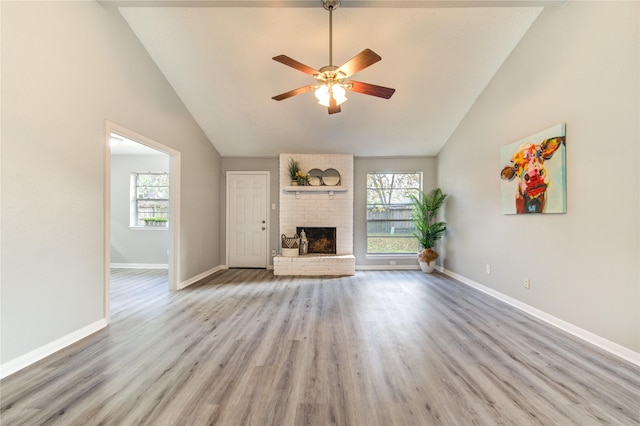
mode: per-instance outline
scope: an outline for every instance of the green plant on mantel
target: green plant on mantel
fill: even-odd
[[[288,171],[290,178],[291,182],[297,180],[298,174],[301,170],[299,164],[299,162],[294,160],[293,158],[290,158],[288,164]]]

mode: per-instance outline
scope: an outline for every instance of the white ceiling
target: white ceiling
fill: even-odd
[[[123,2],[106,0],[116,6],[212,143],[222,156],[276,156],[282,152],[302,152],[309,153],[342,152],[365,156],[436,155],[504,61],[542,10],[542,5],[557,5],[553,2],[531,1],[526,2],[444,1],[419,0],[409,1],[343,1],[333,15],[333,56],[335,65],[342,64],[365,48],[370,48],[382,57],[381,61],[355,75],[354,79],[397,89],[390,100],[349,92],[340,114],[329,115],[310,92],[279,102],[272,100],[273,96],[314,82],[313,77],[271,60],[275,55],[284,54],[316,69],[329,64],[329,13],[323,9],[321,0],[241,1],[155,1]]]

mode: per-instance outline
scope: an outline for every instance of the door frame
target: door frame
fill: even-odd
[[[270,205],[270,171],[227,171],[225,179],[226,195],[226,218],[225,255],[225,263],[228,269],[230,266],[229,262],[230,256],[230,207],[230,192],[229,177],[233,175],[262,175],[266,176],[265,195],[266,222],[265,227],[266,227],[265,250],[265,269],[269,269],[270,243],[270,216],[271,212]]]
[[[178,289],[180,258],[180,197],[181,153],[156,141],[118,124],[105,120],[105,148],[104,187],[104,294],[104,316],[108,324],[110,316],[110,285],[111,215],[111,159],[110,136],[112,132],[169,155],[169,171],[170,175],[169,198],[169,248],[168,271],[169,290],[174,291]]]

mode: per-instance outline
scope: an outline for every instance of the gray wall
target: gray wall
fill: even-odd
[[[417,267],[418,263],[415,254],[403,257],[393,256],[394,257],[377,255],[367,256],[366,233],[366,174],[370,172],[423,172],[423,189],[427,192],[436,187],[437,161],[435,157],[402,157],[378,158],[356,157],[354,161],[354,251],[357,267],[368,266],[389,266],[392,259],[398,265],[409,265]]]
[[[639,183],[638,167],[640,132],[639,2],[567,2],[563,7],[545,9],[469,112],[438,156],[438,184],[450,195],[445,212],[449,225],[445,268],[636,352],[640,352]],[[568,213],[553,215],[502,215],[500,211],[500,147],[562,122],[566,122],[567,148]],[[531,278],[531,290],[524,290],[523,277]],[[492,266],[490,276],[484,272],[487,262]]]
[[[168,264],[169,230],[165,227],[148,227],[140,229],[131,229],[130,224],[131,192],[131,174],[139,171],[169,172],[169,156],[165,154],[159,155],[111,155],[111,226],[110,231],[111,263],[138,264]]]
[[[117,11],[94,2],[3,2],[1,6],[2,71],[1,186],[1,328],[2,344],[0,362],[5,363],[104,319],[104,263],[105,120],[110,120],[182,153],[181,209],[181,261],[178,279],[184,281],[219,265],[220,157]]]

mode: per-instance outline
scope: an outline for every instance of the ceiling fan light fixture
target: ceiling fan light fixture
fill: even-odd
[[[319,104],[323,105],[328,106],[329,98],[330,97],[329,92],[328,86],[324,85],[320,85],[315,91],[314,93],[316,98],[317,98]]]
[[[314,93],[317,99],[319,104],[328,107],[330,104],[330,99],[332,96],[335,100],[337,105],[341,105],[343,103],[347,100],[346,93],[345,89],[339,85],[334,85],[330,86],[326,85],[321,85],[316,89]]]
[[[343,103],[347,100],[346,93],[345,89],[342,86],[338,85],[333,85],[332,88],[333,96],[336,101],[337,105],[341,105]]]

